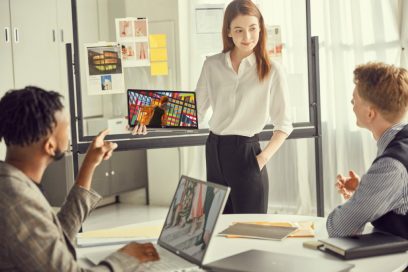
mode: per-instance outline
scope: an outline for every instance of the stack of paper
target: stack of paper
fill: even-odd
[[[138,227],[115,228],[90,231],[78,234],[76,238],[129,238],[136,237],[153,238],[157,238],[160,234],[162,226],[136,226]]]
[[[229,238],[249,238],[264,239],[277,240],[281,240],[287,237],[291,233],[297,229],[296,227],[284,226],[274,226],[262,224],[244,223],[235,223],[220,233],[219,235],[225,236]]]
[[[150,224],[137,224],[114,228],[89,231],[77,234],[77,246],[80,247],[98,246],[102,245],[121,244],[125,244],[132,241],[147,242],[155,241],[159,237],[162,227],[162,220],[159,222],[150,222]]]
[[[276,231],[280,228],[287,228],[288,233],[287,237],[295,237],[299,238],[310,237],[315,237],[314,228],[315,230],[314,222],[310,221],[292,222],[280,222],[260,221],[253,221],[249,222],[234,222],[233,225],[238,224],[236,223],[243,224],[254,224],[252,225],[271,227],[272,232],[272,227],[277,228]],[[228,234],[224,235],[229,238],[233,238],[248,237],[247,235],[242,235],[234,234],[236,235]]]

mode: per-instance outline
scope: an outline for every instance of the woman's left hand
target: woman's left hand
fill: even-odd
[[[262,170],[268,161],[265,157],[260,154],[259,154],[256,156],[260,171]]]

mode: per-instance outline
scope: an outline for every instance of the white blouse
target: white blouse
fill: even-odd
[[[233,69],[229,52],[208,57],[204,63],[200,77],[198,81],[196,90],[197,98],[198,120],[200,122],[211,105],[213,113],[209,121],[209,130],[218,135],[238,135],[250,137],[261,132],[266,124],[270,121],[274,126],[274,130],[279,130],[284,132],[288,135],[292,132],[293,128],[287,96],[288,92],[288,87],[286,77],[283,68],[279,63],[272,61],[272,68],[270,73],[261,83],[259,80],[256,67],[256,59],[254,53],[242,60],[237,74]]]

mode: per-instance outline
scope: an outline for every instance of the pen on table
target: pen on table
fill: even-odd
[[[225,235],[226,238],[241,238],[244,236],[238,235]]]

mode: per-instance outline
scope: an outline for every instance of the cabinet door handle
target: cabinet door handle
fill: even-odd
[[[10,41],[10,35],[9,31],[10,33],[10,29],[9,27],[5,27],[4,29],[5,39],[5,43],[9,43]]]
[[[54,28],[52,31],[52,38],[53,42],[56,42],[56,34]]]
[[[60,31],[61,39],[62,44],[64,41],[64,31],[62,28]]]
[[[19,38],[19,29],[18,28],[14,28],[14,41],[15,43],[19,43],[20,39]]]

